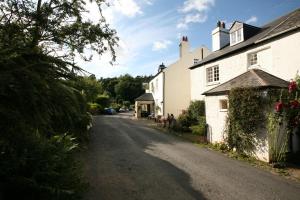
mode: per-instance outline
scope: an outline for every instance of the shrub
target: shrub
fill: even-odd
[[[204,118],[203,116],[199,118],[199,123],[198,125],[194,125],[189,128],[191,129],[193,134],[203,136],[207,135],[206,134],[206,123],[205,116]]]
[[[205,116],[205,102],[203,101],[198,100],[196,101],[191,101],[191,102],[188,109],[188,114],[190,118],[192,121],[191,123],[196,125],[199,120],[201,116]]]
[[[95,101],[95,103],[99,104],[101,107],[105,108],[109,106],[110,102],[110,97],[106,95],[98,95]]]
[[[104,107],[100,105],[97,103],[88,103],[88,112],[89,112],[93,115],[100,114],[104,113]]]
[[[122,107],[121,104],[115,103],[113,103],[109,106],[112,108],[118,112],[120,111],[118,110]]]
[[[177,123],[176,128],[178,131],[189,132],[190,130],[190,128],[189,128],[192,124],[191,125],[191,120],[188,114],[186,113],[182,113],[184,114],[180,114],[177,120]]]

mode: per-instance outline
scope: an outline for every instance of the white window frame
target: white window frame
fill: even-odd
[[[230,34],[230,45],[234,45],[239,43],[243,41],[243,31],[242,31],[243,29],[241,28],[231,33]]]
[[[206,83],[209,84],[219,83],[220,77],[220,72],[219,67],[220,66],[217,65],[213,66],[206,68]]]
[[[248,67],[251,67],[259,65],[258,64],[258,52],[251,52],[253,53],[249,53],[248,56]],[[255,59],[253,59],[254,57],[253,56],[255,55]],[[256,62],[252,62],[255,60],[256,60]]]

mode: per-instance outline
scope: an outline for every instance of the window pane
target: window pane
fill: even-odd
[[[214,81],[219,81],[219,68],[220,67],[216,66],[214,68]]]
[[[250,66],[253,65],[257,64],[257,53],[253,53],[249,55],[249,62]]]
[[[237,32],[237,42],[241,41],[241,30],[240,28]]]
[[[228,100],[224,99],[225,100],[220,100],[220,109],[223,110],[227,110],[228,108]]]
[[[213,68],[211,67],[209,68],[207,68],[207,82],[213,82]]]
[[[236,43],[236,32],[232,32],[234,33],[231,33],[231,40],[233,41],[231,41],[233,44]]]

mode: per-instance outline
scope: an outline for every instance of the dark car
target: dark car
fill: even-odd
[[[105,114],[111,115],[116,114],[116,110],[112,108],[106,108],[105,110]]]

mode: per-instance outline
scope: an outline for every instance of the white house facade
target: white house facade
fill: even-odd
[[[167,113],[172,114],[176,117],[183,112],[182,111],[187,109],[190,103],[191,99],[191,80],[189,67],[200,61],[208,55],[210,54],[210,50],[205,47],[200,47],[190,52],[190,47],[189,42],[187,37],[183,37],[180,43],[179,48],[179,53],[180,57],[176,62],[168,66],[164,71],[165,75],[164,100],[165,110],[164,114],[166,117]]]
[[[222,142],[224,138],[223,136],[227,112],[227,95],[223,94],[217,94],[204,96],[203,93],[217,87],[250,70],[257,69],[287,81],[295,77],[300,69],[300,58],[299,54],[300,46],[300,8],[274,21],[269,23],[262,27],[256,27],[240,22],[234,22],[230,29],[226,29],[224,23],[218,22],[217,28],[212,31],[213,49],[213,53],[208,56],[201,61],[190,68],[191,78],[191,100],[205,100],[206,108],[206,118],[208,126],[208,140],[211,142]],[[268,162],[268,158],[265,153],[258,153],[263,149],[258,149],[257,157]],[[266,149],[268,147],[261,147]]]
[[[154,103],[155,106],[154,107],[153,114],[154,112],[155,116],[164,114],[164,102],[163,104],[164,98],[163,99],[164,93],[164,85],[165,75],[164,71],[165,67],[162,63],[159,67],[158,72],[154,78],[148,83],[148,90],[146,90],[146,93],[150,93],[153,95]]]

